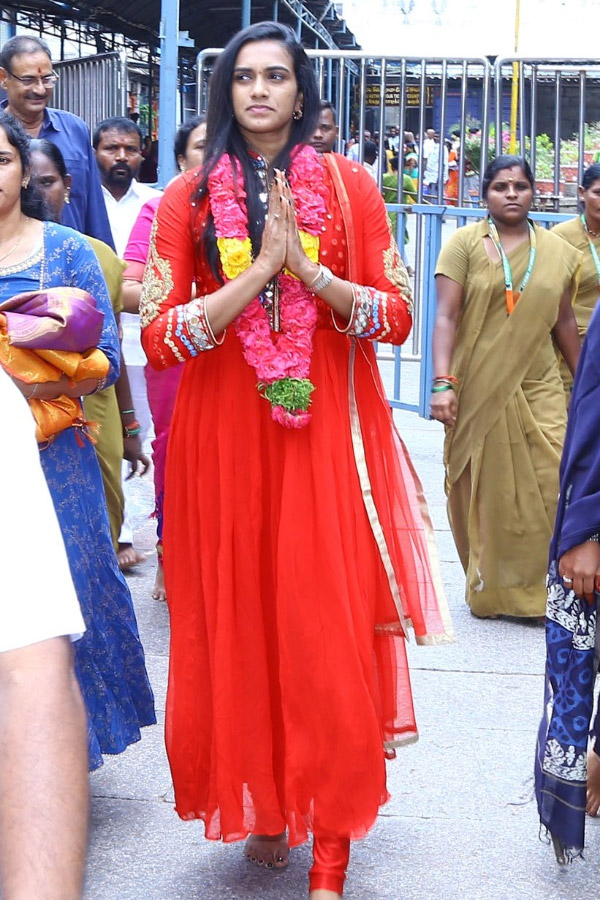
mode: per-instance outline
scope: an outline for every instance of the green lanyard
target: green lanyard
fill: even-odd
[[[582,214],[580,218],[588,239],[591,254],[595,265],[598,278],[598,286],[600,292],[600,260],[594,243],[592,239],[592,236],[586,221],[585,214]]]
[[[524,277],[520,286],[519,292],[515,295],[513,288],[512,273],[511,267],[500,240],[496,225],[490,217],[488,217],[490,237],[500,256],[504,272],[506,303],[508,315],[511,315],[531,276],[536,258],[536,237],[535,230],[531,222],[529,222],[529,228],[530,250],[528,266]]]

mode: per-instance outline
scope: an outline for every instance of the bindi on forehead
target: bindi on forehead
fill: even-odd
[[[18,74],[27,74],[31,75],[36,74],[41,76],[52,73],[52,63],[45,53],[40,53],[28,54],[18,54],[14,56],[11,65],[11,69],[20,73]]]

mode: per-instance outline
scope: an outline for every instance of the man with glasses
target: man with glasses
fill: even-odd
[[[89,130],[82,119],[68,112],[48,107],[58,76],[52,68],[51,54],[46,42],[35,36],[18,35],[5,42],[0,53],[0,85],[6,92],[6,98],[1,104],[4,109],[18,119],[30,137],[50,140],[60,149],[72,181],[70,196],[63,209],[62,223],[83,233],[101,240],[113,247],[111,231],[102,196],[101,187],[92,149]]]

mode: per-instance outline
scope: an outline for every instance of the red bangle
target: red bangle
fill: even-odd
[[[459,385],[459,380],[455,376],[449,375],[444,375],[442,376],[438,376],[433,379],[434,383],[437,382],[447,382],[455,385]]]
[[[135,420],[127,425],[123,424],[123,434],[124,438],[128,438],[132,436],[136,436],[140,434],[141,430],[141,425]]]

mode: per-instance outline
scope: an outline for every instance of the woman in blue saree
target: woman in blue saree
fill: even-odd
[[[555,528],[550,547],[546,620],[546,643],[547,651],[544,713],[539,732],[536,756],[536,794],[541,821],[552,840],[559,863],[564,863],[583,853],[585,813],[597,814],[600,804],[600,717],[597,712],[592,726],[597,648],[600,636],[597,632],[597,604],[600,588],[600,432],[597,413],[600,408],[600,305],[596,305],[578,364],[569,412],[569,418],[560,471],[560,493]]]
[[[40,447],[42,465],[58,516],[74,582],[87,629],[83,638],[75,644],[75,667],[88,713],[89,766],[92,770],[102,764],[102,754],[117,754],[140,738],[140,727],[155,723],[154,704],[129,589],[118,567],[111,540],[100,469],[82,415]],[[97,348],[105,356],[106,378],[88,378],[76,384],[64,374],[59,380],[32,384],[32,380],[14,378],[33,408],[36,402],[63,397],[74,399],[79,409],[79,396],[114,382],[118,374],[120,349],[118,333],[106,287],[96,256],[83,236],[70,229],[42,219],[44,213],[41,204],[36,202],[29,184],[29,154],[27,137],[16,121],[7,114],[0,114],[0,304],[22,293],[69,287],[83,289],[95,299],[97,308],[104,316]],[[35,566],[35,547],[31,563]]]

